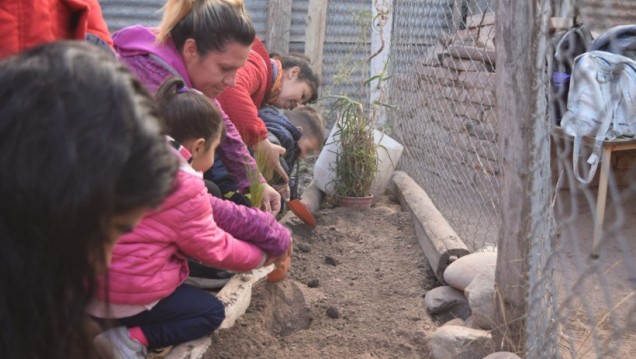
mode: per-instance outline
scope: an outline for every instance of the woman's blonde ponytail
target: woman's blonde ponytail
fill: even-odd
[[[169,36],[173,28],[186,16],[192,11],[193,3],[197,0],[168,0],[166,4],[162,7],[163,15],[161,22],[157,28],[156,43],[164,43]]]

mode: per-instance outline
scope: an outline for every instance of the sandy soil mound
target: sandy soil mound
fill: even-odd
[[[335,207],[322,209],[317,213],[318,227],[313,231],[299,222],[293,224],[295,251],[289,277],[280,283],[261,282],[255,285],[251,306],[232,329],[222,330],[213,336],[211,345],[203,358],[273,358],[429,358],[426,337],[437,327],[426,312],[423,299],[425,292],[438,285],[415,238],[410,215],[401,211],[400,206],[388,197],[383,197],[370,209],[361,211]]]

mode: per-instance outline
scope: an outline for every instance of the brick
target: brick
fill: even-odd
[[[494,90],[496,87],[496,73],[480,72],[463,72],[458,75],[458,79],[463,87],[467,89],[489,89]]]
[[[446,56],[442,58],[442,63],[444,67],[454,70],[459,71],[473,71],[480,72],[478,71],[489,72],[492,67],[481,61],[463,59],[450,56]]]
[[[466,28],[472,28],[480,26],[493,25],[495,24],[496,18],[495,13],[491,12],[487,12],[489,13],[485,13],[469,16],[466,19]]]

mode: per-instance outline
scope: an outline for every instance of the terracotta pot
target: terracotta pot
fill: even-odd
[[[338,203],[341,207],[354,208],[359,208],[361,209],[370,207],[373,199],[373,195],[362,197],[350,197],[337,195]]]

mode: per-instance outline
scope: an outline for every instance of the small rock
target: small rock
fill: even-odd
[[[337,262],[333,257],[329,256],[325,256],[324,263],[329,265],[336,266],[339,264]]]
[[[334,319],[338,319],[340,316],[340,314],[337,308],[333,306],[331,306],[327,308],[326,313],[328,317]]]
[[[464,326],[465,324],[464,320],[460,318],[455,318],[448,321],[443,324],[444,325],[449,325]]]
[[[449,358],[474,359],[482,358],[491,352],[492,339],[491,335],[488,331],[473,329],[461,326],[451,325],[444,325],[436,330],[428,339],[430,351],[430,358],[435,359]]]
[[[493,316],[495,311],[495,267],[489,267],[483,272],[478,274],[475,278],[465,289],[464,293],[468,300],[469,305],[472,311],[473,325],[478,328],[485,329],[493,329],[495,325]]]
[[[513,353],[509,352],[497,352],[490,354],[483,358],[484,359],[521,359],[519,356]]]
[[[296,247],[299,252],[302,252],[307,253],[311,251],[311,247],[310,245],[306,243],[300,242],[301,243],[297,243]]]
[[[463,292],[449,286],[440,286],[428,291],[425,296],[426,307],[431,314],[436,314],[451,308],[456,305],[461,304],[467,306],[468,302]]]
[[[333,226],[332,226],[328,228],[330,229],[328,230],[334,231],[337,229]]]
[[[307,282],[307,286],[310,288],[315,288],[319,287],[320,283],[318,279],[312,279]]]

